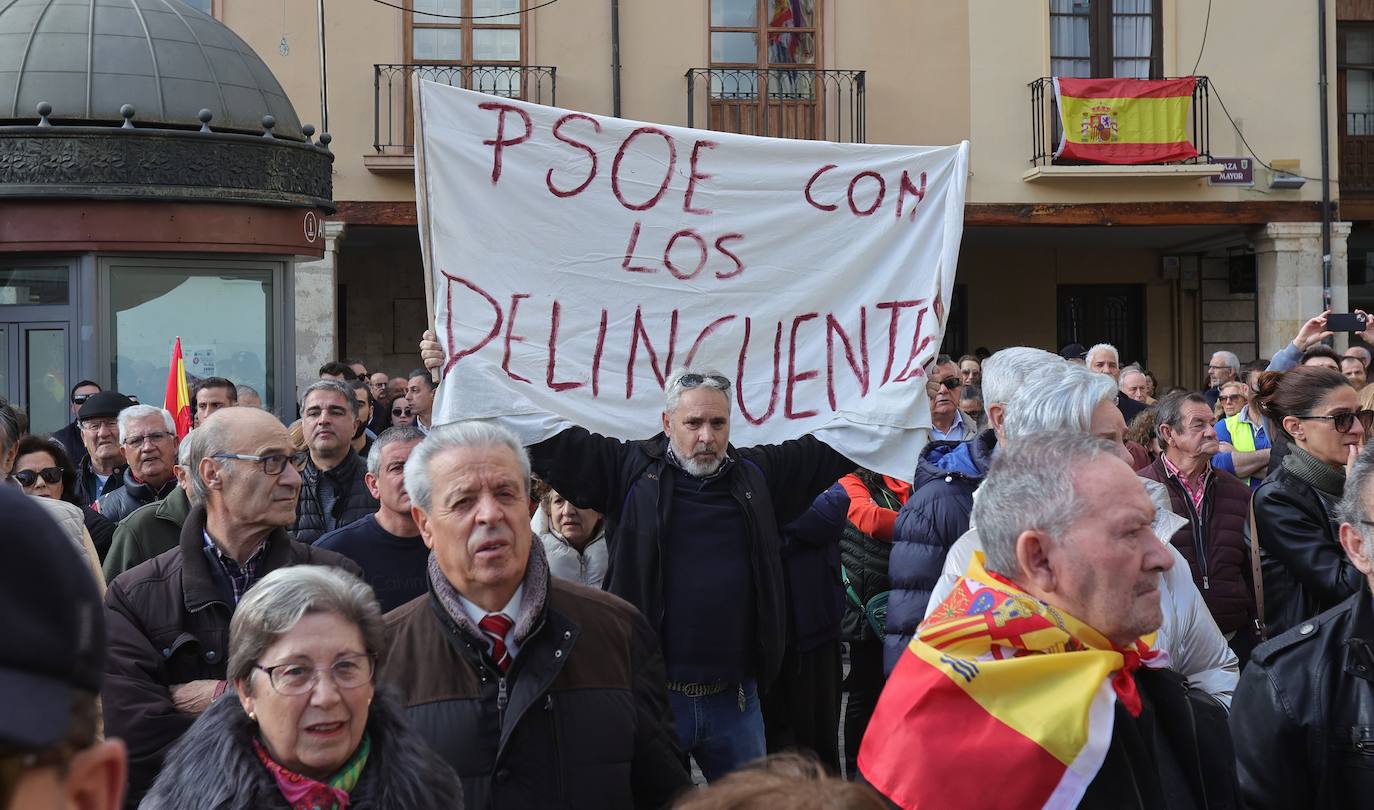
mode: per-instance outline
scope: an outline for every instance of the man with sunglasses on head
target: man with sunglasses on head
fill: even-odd
[[[119,440],[118,414],[136,403],[128,397],[113,390],[91,395],[78,409],[78,422],[87,456],[78,464],[77,483],[82,503],[93,506],[100,497],[117,489],[124,484],[125,460]]]
[[[82,380],[73,386],[70,393],[70,408],[72,420],[69,424],[51,434],[51,438],[60,443],[72,459],[73,464],[81,464],[87,453],[82,437],[78,420],[78,410],[92,396],[103,390],[99,384],[91,380]]]
[[[124,485],[100,497],[95,508],[109,521],[118,523],[139,507],[162,500],[176,488],[174,469],[178,445],[174,420],[167,410],[143,404],[124,409],[118,417],[119,439],[127,465],[124,474]]]
[[[225,689],[228,630],[234,610],[246,590],[270,571],[296,564],[338,565],[361,577],[358,566],[340,555],[292,541],[284,529],[292,523],[302,480],[287,429],[268,412],[244,408],[227,408],[213,414],[188,437],[192,509],[185,520],[177,546],[124,572],[112,582],[106,594],[109,652],[102,698],[106,734],[124,739],[130,754],[129,790],[125,807],[135,808],[160,769],[165,751]]]
[[[949,355],[939,355],[934,368],[929,375],[926,388],[930,401],[930,410],[932,425],[929,438],[933,441],[970,441],[977,433],[976,422],[959,409],[959,391],[963,385],[959,367]]]

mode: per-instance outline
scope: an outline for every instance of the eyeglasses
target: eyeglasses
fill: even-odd
[[[713,374],[705,375],[694,373],[688,373],[681,376],[678,381],[678,385],[683,389],[692,389],[708,383],[713,387],[723,391],[730,387],[730,381],[723,376]]]
[[[85,394],[77,394],[72,396],[71,399],[72,404],[80,405],[84,403],[95,394],[87,393]]]
[[[273,689],[284,696],[297,696],[309,693],[318,683],[322,669],[299,663],[289,663],[268,667],[255,664],[255,668],[265,672]],[[371,681],[374,672],[375,658],[374,654],[358,654],[342,658],[327,668],[335,686],[341,689],[351,689],[360,687]]]
[[[927,390],[932,396],[938,392],[940,387],[953,391],[965,385],[959,377],[949,377],[943,380],[930,380],[927,384]]]
[[[1374,410],[1365,409],[1357,412],[1347,412],[1329,415],[1303,415],[1295,417],[1301,420],[1331,420],[1335,430],[1340,433],[1347,433],[1352,428],[1354,420],[1358,418],[1364,431],[1368,432],[1374,424]]]
[[[1241,400],[1245,399],[1244,395],[1236,394],[1230,395],[1221,395],[1217,398],[1221,401],[1228,401]]]
[[[81,420],[79,424],[83,430],[88,430],[93,433],[97,433],[103,430],[118,431],[118,423],[116,419],[89,419],[87,420]]]
[[[280,454],[258,455],[223,453],[213,455],[212,458],[218,459],[248,461],[260,463],[265,474],[271,476],[280,475],[288,462],[299,468],[304,465],[307,455],[304,451],[291,454]]]
[[[411,411],[407,409],[397,408],[399,409],[393,409],[391,413],[393,417],[405,416],[409,416],[413,415]]]
[[[36,471],[32,470],[21,470],[13,474],[14,479],[25,489],[33,487],[41,476],[43,481],[50,485],[54,485],[62,481],[63,471],[60,467],[53,466]]]
[[[1209,365],[1208,368],[1209,371],[1215,371],[1230,370],[1233,368],[1228,365]]]
[[[121,442],[124,447],[132,449],[140,447],[146,442],[150,441],[155,444],[175,435],[164,431],[155,431],[139,436],[132,436],[127,438]]]

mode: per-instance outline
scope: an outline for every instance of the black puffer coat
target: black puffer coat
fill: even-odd
[[[366,465],[351,448],[344,461],[327,471],[320,471],[310,458],[302,471],[302,484],[296,510],[297,518],[289,533],[296,542],[312,544],[327,532],[348,525],[376,512],[380,505],[367,489],[364,480]],[[327,478],[332,484],[336,501],[327,520],[320,498],[320,483]]]
[[[1285,466],[1272,472],[1254,492],[1254,506],[1256,523],[1262,555],[1266,624],[1272,637],[1338,604],[1363,586],[1364,578],[1345,555],[1338,538],[1339,522],[1335,515],[1337,498],[1321,491],[1301,479]]]
[[[216,701],[169,751],[165,766],[153,787],[139,806],[141,810],[181,810],[185,808],[205,808],[209,810],[290,810],[273,777],[260,762],[251,743],[257,731],[232,691]],[[362,777],[348,797],[350,810],[462,810],[462,786],[454,774],[405,723],[401,709],[385,689],[378,690],[370,707],[367,728],[371,747]]]
[[[101,496],[97,501],[96,510],[110,522],[116,525],[134,511],[142,506],[162,500],[178,486],[176,478],[171,478],[160,487],[155,488],[151,484],[136,480],[126,469],[124,476],[124,485]]]
[[[1363,587],[1339,605],[1257,648],[1239,683],[1232,705],[1230,724],[1236,750],[1241,793],[1246,807],[1256,810],[1303,807],[1316,810],[1367,807],[1374,792],[1374,645],[1374,608],[1369,590]]]

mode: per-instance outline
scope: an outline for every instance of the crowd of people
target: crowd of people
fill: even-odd
[[[84,380],[71,388],[72,423],[48,437],[28,434],[24,412],[0,401],[0,533],[26,564],[0,568],[0,604],[11,641],[0,648],[0,807],[289,808],[951,807],[979,801],[1050,807],[1354,807],[1374,784],[1367,705],[1374,700],[1374,451],[1365,447],[1374,416],[1367,349],[1331,350],[1323,312],[1271,359],[1243,365],[1227,350],[1210,357],[1205,386],[1157,391],[1155,376],[1107,344],[938,357],[926,370],[931,439],[902,478],[864,469],[813,435],[753,448],[731,444],[731,379],[708,369],[677,369],[667,380],[654,438],[623,442],[575,426],[543,438],[491,420],[434,425],[439,344],[427,333],[418,368],[401,378],[348,359],[321,366],[289,426],[263,409],[258,392],[218,376],[196,382],[191,432],[179,439],[173,414]]]

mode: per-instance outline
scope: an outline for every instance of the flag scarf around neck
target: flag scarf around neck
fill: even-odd
[[[1167,655],[1152,648],[1153,634],[1138,641],[1132,650],[1120,651],[1093,629],[1030,596],[983,568],[983,552],[978,552],[948,598],[923,623],[886,683],[862,743],[857,764],[867,780],[902,808],[972,807],[994,802],[1001,806],[1075,808],[1103,763],[1112,738],[1114,708],[1118,699],[1135,716],[1141,709],[1132,673],[1137,666],[1167,667]],[[995,779],[978,775],[981,768],[995,768]]]
[[[175,341],[164,398],[164,407],[174,418],[178,440],[184,439],[191,429],[192,416],[180,336]]]
[[[1190,111],[1196,78],[1166,80],[1057,78],[1053,80],[1060,117],[1061,136],[1055,154],[1056,159],[1103,164],[1155,164],[1181,161],[1198,156],[1198,151],[1189,138]]]
[[[642,439],[660,431],[666,377],[677,367],[717,371],[730,379],[731,442],[741,447],[815,435],[866,468],[905,478],[931,423],[924,368],[939,352],[957,265],[968,171],[968,143],[943,147],[892,146],[765,138],[632,121],[522,102],[428,82],[418,82],[416,176],[421,243],[434,294],[435,329],[447,357],[433,422],[497,418],[530,445],[574,424],[620,439]]]

